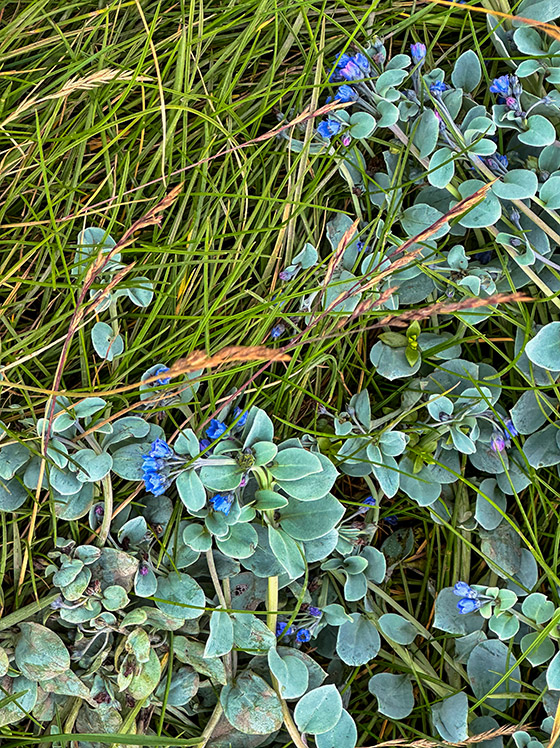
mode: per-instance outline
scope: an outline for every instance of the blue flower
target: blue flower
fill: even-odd
[[[349,102],[356,101],[359,97],[358,93],[350,86],[346,84],[342,84],[338,89],[335,95],[334,99],[343,102]]]
[[[505,421],[504,426],[506,432],[509,437],[512,438],[516,437],[519,433],[515,427],[511,418],[510,418]]]
[[[305,643],[310,641],[311,637],[311,633],[309,629],[303,628],[297,632],[296,639],[298,642]]]
[[[370,507],[372,507],[376,505],[376,500],[371,496],[369,496],[364,499],[363,499],[361,503],[367,506],[362,506],[358,511],[359,514],[364,514],[368,511]]]
[[[343,126],[342,123],[337,120],[333,119],[328,119],[320,122],[317,127],[317,131],[319,135],[328,140],[333,136],[337,134],[341,131]]]
[[[351,82],[361,80],[368,76],[371,70],[371,66],[367,57],[363,53],[359,52],[355,55],[351,56],[345,53],[339,57],[335,67],[331,72],[328,80],[335,81],[339,81],[343,79]]]
[[[438,80],[431,84],[429,88],[430,92],[434,94],[442,93],[448,89],[447,83]]]
[[[483,604],[479,597],[479,593],[465,582],[459,580],[455,585],[453,590],[454,594],[462,598],[457,604],[460,614],[466,614],[472,612],[480,608]]]
[[[236,428],[242,428],[245,424],[247,420],[248,415],[248,411],[242,414],[242,411],[240,407],[236,407],[233,412],[233,420],[239,418],[236,424]]]
[[[164,373],[170,370],[168,366],[161,365],[153,372],[153,376]],[[172,377],[161,377],[156,380],[156,384],[162,385],[166,385],[170,383]]]
[[[509,163],[507,156],[495,152],[494,157],[500,164],[506,168],[508,167]]]
[[[151,444],[149,453],[143,456],[142,468],[145,487],[147,491],[157,496],[162,495],[172,482],[171,469],[179,466],[183,461],[166,442],[164,439],[158,438]]]
[[[308,613],[312,616],[317,618],[321,616],[322,612],[319,608],[312,606],[311,605],[308,609]]]
[[[211,442],[208,438],[203,438],[199,440],[199,448],[201,452],[204,451],[210,446]]]
[[[287,622],[278,622],[276,628],[276,637],[287,636],[293,634],[295,630],[293,626],[287,627]]]
[[[467,598],[463,598],[457,603],[457,607],[461,614],[465,614],[473,612],[478,609],[482,606],[482,602],[477,599]]]
[[[496,78],[495,78],[490,86],[490,92],[506,97],[510,94],[510,76],[506,74]]]
[[[395,515],[391,515],[384,518],[385,522],[392,526],[396,526],[398,523],[398,517]]]
[[[165,458],[174,457],[175,453],[173,449],[168,445],[164,439],[158,438],[151,444],[151,447],[148,456],[152,458]]]
[[[279,323],[272,327],[270,334],[272,339],[274,340],[278,338],[285,332],[286,328],[284,324],[283,323]]]
[[[221,437],[227,429],[227,425],[217,419],[211,419],[210,425],[206,430],[206,434],[209,439],[213,441]]]
[[[453,591],[454,594],[460,597],[464,597],[474,599],[478,599],[478,592],[471,587],[466,582],[460,581],[455,584]]]
[[[227,494],[217,494],[210,498],[210,502],[214,510],[214,511],[222,512],[226,517],[229,513],[234,500],[234,496],[231,492]]]
[[[411,55],[414,63],[417,64],[421,63],[425,60],[426,54],[426,46],[422,43],[418,42],[412,44],[410,48]]]

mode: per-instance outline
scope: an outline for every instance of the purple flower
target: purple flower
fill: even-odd
[[[273,340],[274,340],[280,337],[285,332],[286,328],[286,326],[282,323],[277,323],[271,330],[270,335]]]
[[[303,628],[297,632],[296,639],[298,642],[305,643],[310,641],[311,637],[311,633],[309,629]]]
[[[338,89],[335,95],[334,99],[343,102],[351,102],[356,101],[359,97],[358,93],[350,86],[346,84],[342,84]]]
[[[210,424],[205,433],[210,440],[214,441],[222,436],[227,429],[227,425],[217,419],[211,419]]]
[[[231,492],[227,494],[217,494],[210,498],[210,502],[214,510],[214,511],[222,512],[226,517],[229,513],[234,500],[234,496]]]
[[[426,46],[422,43],[418,42],[411,45],[410,50],[413,61],[416,65],[424,62],[426,55]]]
[[[319,608],[312,606],[311,605],[308,609],[308,613],[312,616],[317,618],[321,616],[322,612]]]
[[[279,279],[285,282],[292,280],[298,273],[302,266],[296,265],[291,265],[279,272]]]
[[[170,370],[168,366],[161,365],[154,371],[153,376],[164,373]],[[156,380],[156,384],[162,385],[166,385],[170,383],[172,377],[161,377]]]
[[[276,637],[287,636],[293,634],[295,630],[293,626],[287,627],[287,622],[281,621],[277,623],[276,630]]]
[[[490,87],[490,92],[506,97],[510,95],[511,91],[510,82],[510,76],[507,74],[494,79]]]
[[[359,52],[357,54],[351,57],[344,56],[346,57],[342,66],[339,62],[338,69],[338,73],[340,77],[350,82],[360,80],[370,75],[371,66],[368,59],[363,53]]]
[[[342,144],[346,147],[350,145],[352,141],[352,139],[350,135],[346,134],[342,136]]]
[[[320,122],[317,128],[317,132],[325,139],[330,140],[331,137],[339,133],[342,129],[342,123],[337,120],[333,119],[328,119]]]
[[[429,89],[432,94],[437,94],[442,93],[448,89],[447,83],[438,80],[431,84]]]
[[[376,500],[371,496],[369,496],[364,499],[361,503],[365,505],[365,506],[360,507],[358,511],[359,514],[364,514],[368,511],[370,507],[372,507],[376,505]]]
[[[142,563],[139,567],[139,574],[144,577],[145,576],[149,573],[149,567],[146,563]]]
[[[506,442],[502,435],[496,433],[492,436],[491,441],[491,447],[492,451],[497,452],[501,452],[505,450],[506,446]]]

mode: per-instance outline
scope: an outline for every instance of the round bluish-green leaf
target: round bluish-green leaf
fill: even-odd
[[[193,522],[186,526],[183,532],[183,542],[192,549],[199,552],[207,552],[212,546],[212,536],[205,526]]]
[[[134,591],[137,596],[145,598],[151,597],[156,594],[158,581],[156,575],[150,568],[146,568],[143,574],[139,569],[136,573],[134,580]]]
[[[68,469],[64,470],[54,467],[50,471],[49,477],[51,486],[62,495],[72,495],[80,491],[83,482],[78,480],[77,476]]]
[[[227,611],[215,609],[210,615],[209,633],[204,652],[204,657],[209,658],[222,656],[230,652],[233,646],[233,623]]]
[[[216,542],[219,550],[227,556],[233,558],[242,559],[250,557],[255,551],[258,543],[258,537],[255,529],[250,523],[240,523],[232,526],[228,534],[225,538],[216,537]]]
[[[431,157],[428,168],[429,170],[427,177],[430,184],[435,187],[442,189],[448,185],[454,177],[455,171],[454,153],[448,147],[443,147],[436,150]]]
[[[210,489],[218,492],[223,491],[233,491],[238,487],[242,480],[243,472],[236,463],[222,465],[218,464],[212,464],[213,462],[217,463],[220,458],[218,458],[214,461],[210,457],[207,462],[200,471],[200,479],[205,486]]]
[[[543,593],[532,593],[523,600],[522,607],[523,614],[537,623],[541,625],[549,621],[552,617],[554,613],[555,607],[554,603],[547,598]]]
[[[176,479],[176,484],[179,496],[187,509],[194,512],[199,511],[206,505],[206,491],[202,482],[194,470],[183,470]]]
[[[435,728],[443,739],[450,742],[461,742],[466,740],[468,736],[467,726],[468,714],[468,699],[466,693],[462,692],[444,699],[440,702],[433,704],[432,709],[432,721]]]
[[[82,482],[95,482],[104,478],[111,470],[113,463],[113,459],[109,453],[105,452],[98,454],[92,449],[87,448],[80,450],[73,455],[72,459],[80,468],[77,473],[77,479]]]
[[[540,329],[536,335],[527,344],[525,348],[525,353],[531,362],[545,369],[552,371],[556,371],[560,370],[560,322],[551,322]]]
[[[273,464],[267,468],[277,481],[292,481],[299,480],[322,471],[322,465],[317,455],[304,449],[294,448],[289,448],[279,451]]]
[[[315,540],[326,535],[334,529],[345,513],[344,507],[334,496],[328,494],[322,498],[313,502],[303,502],[291,498],[287,506],[279,510],[280,526],[286,533],[296,540]]]
[[[274,427],[270,418],[264,410],[253,406],[249,412],[243,433],[244,439],[243,448],[251,447],[254,444],[261,441],[272,442],[274,435]]]
[[[297,704],[294,711],[294,718],[299,731],[315,735],[327,732],[335,727],[341,717],[343,706],[340,694],[335,685],[326,685],[312,690],[303,696]]]
[[[26,622],[19,624],[20,632],[14,652],[16,665],[23,675],[30,680],[50,680],[64,674],[70,667],[70,656],[62,640],[56,633],[37,623]]]
[[[379,375],[391,381],[400,378],[410,377],[417,373],[421,365],[422,360],[420,355],[412,366],[407,358],[405,347],[398,348],[394,348],[386,344],[382,341],[378,341],[370,350],[370,360]]]
[[[392,719],[404,719],[411,713],[414,707],[414,697],[411,679],[406,675],[400,675],[389,673],[379,673],[371,677],[368,683],[368,690],[378,699],[378,711],[382,714]]]
[[[500,219],[502,210],[501,205],[497,197],[490,192],[487,192],[477,205],[459,218],[458,224],[466,228],[483,228],[494,225]],[[458,188],[462,199],[469,197],[486,184],[480,180],[473,179],[462,182]]]
[[[368,138],[374,131],[377,123],[374,117],[370,114],[366,112],[354,112],[350,118],[350,133],[353,138],[362,139]]]
[[[507,498],[497,485],[496,479],[488,478],[481,483],[478,491],[476,501],[475,518],[480,525],[488,531],[495,530],[504,518],[504,514],[507,507]]]
[[[120,418],[113,422],[113,431],[105,437],[103,441],[103,447],[106,448],[110,445],[112,446],[120,442],[130,439],[141,439],[147,436],[150,431],[150,424],[146,422],[143,418],[136,416],[129,416]]]
[[[189,620],[198,618],[204,613],[205,597],[203,590],[194,579],[187,574],[173,572],[167,577],[159,577],[156,595],[156,605],[163,612],[173,617]]]
[[[560,176],[552,176],[541,185],[539,193],[539,197],[545,204],[548,209],[556,209],[560,208]]]
[[[171,679],[166,704],[173,706],[183,706],[189,702],[196,694],[199,688],[200,680],[198,673],[191,666],[183,666],[173,673]],[[156,697],[161,701],[165,699],[166,685],[165,677],[160,683],[156,692]]]
[[[525,635],[522,639],[520,644],[521,650],[525,655],[528,661],[535,667],[543,664],[551,659],[555,653],[555,647],[553,642],[549,637],[544,637],[538,632],[532,632]]]
[[[357,728],[354,719],[344,708],[336,725],[330,731],[316,735],[315,740],[317,748],[355,748],[357,741]]]
[[[0,479],[7,481],[12,479],[18,470],[26,464],[31,459],[32,454],[28,448],[24,445],[17,442],[12,444],[7,445],[0,450]]]
[[[516,200],[531,198],[535,196],[538,188],[538,179],[536,173],[527,169],[514,169],[506,173],[502,178],[494,183],[491,189],[496,196],[503,199]]]
[[[257,442],[252,447],[255,459],[255,466],[257,467],[268,464],[276,457],[278,450],[277,446],[271,442]]]
[[[10,480],[0,480],[0,511],[10,512],[19,509],[24,503],[28,495],[26,487],[15,477]]]
[[[560,653],[558,653],[553,659],[550,663],[547,669],[546,674],[546,680],[548,688],[552,690],[560,690]]]
[[[500,640],[504,641],[509,639],[516,635],[519,629],[519,619],[508,613],[504,613],[498,617],[493,615],[489,620],[489,627],[491,631],[495,633]]]
[[[113,611],[122,610],[129,604],[129,599],[124,589],[119,585],[111,585],[104,590],[101,602],[107,611]]]
[[[152,300],[154,295],[152,282],[147,277],[138,277],[133,280],[134,286],[127,287],[126,291],[129,298],[135,305],[144,308],[149,306]]]
[[[523,453],[531,466],[538,469],[544,467],[549,467],[560,463],[560,450],[558,434],[560,433],[557,424],[550,424],[544,428],[530,435],[523,446]]]
[[[267,735],[279,729],[282,724],[282,706],[276,693],[262,678],[250,670],[246,670],[239,675],[231,685],[225,685],[220,694],[220,702],[229,723],[236,729],[243,733],[253,735]]]
[[[413,144],[418,148],[421,158],[425,158],[431,154],[435,148],[439,137],[439,122],[433,110],[426,108],[420,118],[416,127],[413,138]]]
[[[553,407],[552,401],[543,393],[538,390],[527,390],[519,398],[510,412],[513,423],[516,429],[520,434],[527,435],[532,434],[546,422],[552,411]]]
[[[481,79],[481,67],[479,59],[476,53],[472,50],[466,50],[456,61],[451,75],[451,79],[454,87],[462,90],[468,93],[472,92],[478,85]]]
[[[273,491],[266,489],[260,489],[255,492],[255,499],[254,508],[263,511],[280,509],[288,504],[288,499],[285,497]]]
[[[308,687],[309,681],[309,672],[305,663],[297,657],[292,655],[282,656],[275,647],[271,647],[268,652],[268,663],[271,671],[277,680],[279,685],[280,695],[285,699],[295,699],[299,698],[304,694]]]
[[[124,348],[124,341],[121,335],[114,333],[110,325],[100,321],[95,323],[91,331],[91,337],[94,348],[99,357],[111,361],[123,352]]]
[[[538,147],[542,147],[550,145],[555,142],[556,136],[556,132],[554,126],[548,119],[541,115],[530,115],[527,119],[527,125],[528,129],[522,132],[518,133],[518,139],[523,143],[530,146]]]
[[[408,645],[412,643],[417,636],[418,632],[414,626],[403,617],[397,614],[388,613],[383,615],[379,619],[379,625],[383,633],[391,640],[401,645]]]
[[[125,480],[136,481],[142,480],[143,476],[143,469],[142,471],[143,460],[147,453],[148,449],[146,445],[138,444],[131,444],[119,448],[112,454],[113,460],[112,471]]]
[[[338,475],[338,471],[328,457],[318,452],[314,454],[320,462],[322,467],[321,471],[298,480],[282,481],[278,480],[277,482],[284,492],[295,499],[306,502],[316,500],[326,496],[333,486]]]
[[[408,236],[413,237],[430,227],[443,217],[443,213],[430,205],[421,203],[407,208],[400,217],[401,225]],[[449,232],[450,228],[448,223],[444,223],[431,237],[431,239],[438,239],[443,237]]]
[[[493,639],[478,644],[472,651],[467,664],[467,673],[474,693],[477,699],[484,699],[488,693],[492,690],[492,698],[487,702],[494,708],[501,711],[505,710],[517,697],[500,698],[499,694],[514,693],[519,691],[520,671],[516,664],[507,680],[498,685],[505,673],[510,671],[515,661],[510,653],[507,645],[498,640]]]
[[[343,624],[338,630],[336,652],[343,662],[351,666],[357,666],[366,664],[376,656],[379,651],[381,643],[379,634],[375,626],[367,616],[357,613],[351,613],[352,620]]]

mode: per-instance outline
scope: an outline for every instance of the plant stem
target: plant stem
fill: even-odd
[[[99,531],[97,535],[96,542],[100,547],[104,546],[109,534],[113,510],[113,492],[110,474],[109,474],[102,479],[104,502],[104,513],[102,522]]]

